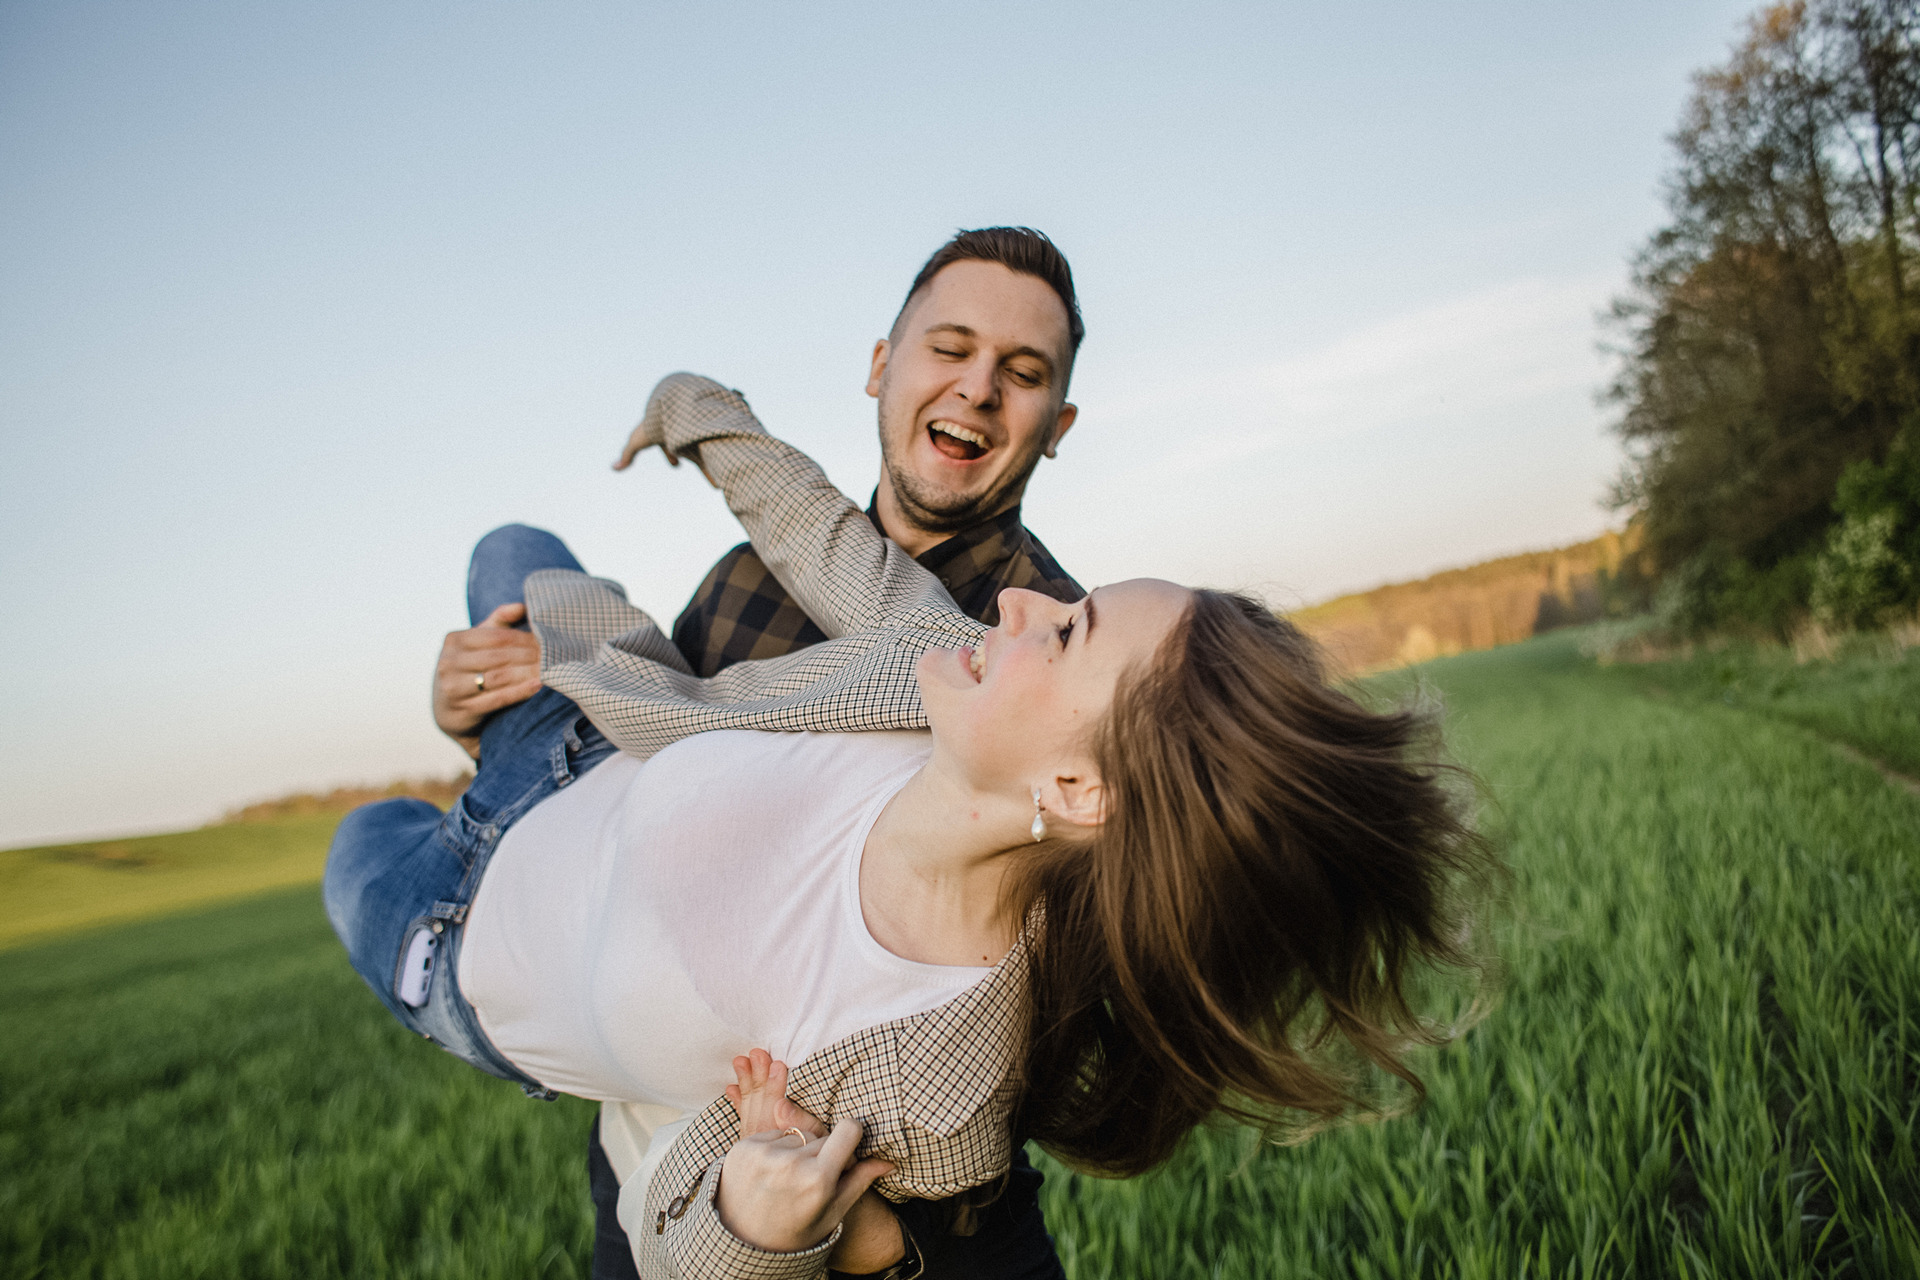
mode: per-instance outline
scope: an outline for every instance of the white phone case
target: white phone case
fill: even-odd
[[[440,936],[428,926],[422,925],[414,931],[409,941],[402,969],[398,995],[402,1003],[412,1008],[422,1007],[428,1000]]]

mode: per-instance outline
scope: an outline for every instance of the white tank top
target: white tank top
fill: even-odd
[[[459,960],[459,982],[492,1043],[521,1070],[550,1088],[588,1098],[651,1103],[686,1112],[704,1108],[733,1081],[732,1057],[758,1046],[791,1065],[863,1028],[935,1008],[985,977],[990,968],[937,966],[899,958],[873,940],[860,910],[858,880],[864,841],[884,806],[923,764],[932,746],[927,732],[793,733],[729,730],[690,736],[644,761],[616,755],[531,810],[504,834],[471,907]]]

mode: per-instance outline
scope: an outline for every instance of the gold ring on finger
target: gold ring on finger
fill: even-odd
[[[798,1127],[790,1126],[783,1131],[783,1137],[790,1135],[800,1138],[802,1147],[810,1140],[808,1135]]]
[[[486,677],[484,672],[475,675],[475,682],[476,690],[483,693],[486,688]]]

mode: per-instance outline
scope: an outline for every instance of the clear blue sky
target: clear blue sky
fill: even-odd
[[[1720,60],[1750,5],[1703,0],[1359,5],[900,4],[13,3],[0,6],[0,566],[12,619],[1,633],[0,844],[190,825],[253,798],[461,765],[427,720],[427,678],[442,632],[463,624],[461,573],[473,539],[508,519],[545,524],[667,621],[736,533],[716,493],[654,462],[617,477],[606,468],[658,375],[693,368],[745,389],[770,427],[811,451],[862,499],[878,468],[865,363],[921,259],[956,227],[1019,221],[1049,231],[1073,259],[1090,332],[1072,386],[1080,425],[1030,489],[1027,521],[1084,583],[1142,574],[1258,588],[1283,605],[1597,533],[1616,453],[1593,395],[1606,378],[1595,315],[1624,283],[1627,256],[1662,217],[1657,188],[1690,70]]]

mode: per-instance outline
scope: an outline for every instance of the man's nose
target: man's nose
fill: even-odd
[[[962,399],[978,411],[988,412],[997,407],[998,389],[997,370],[991,360],[975,358],[961,372],[954,388]]]

